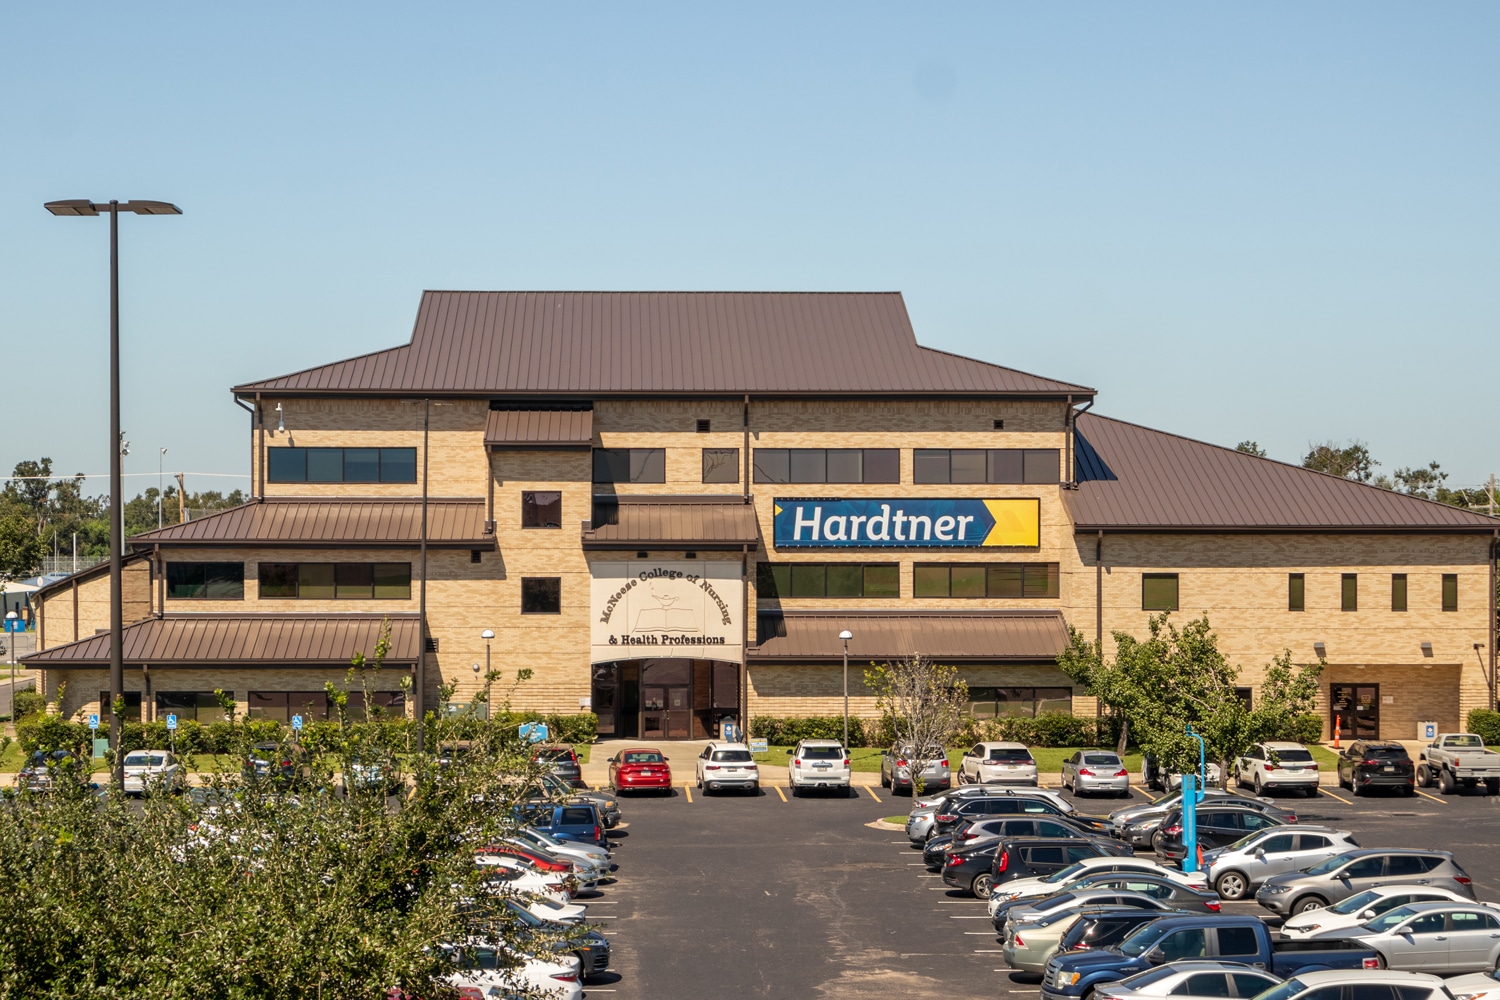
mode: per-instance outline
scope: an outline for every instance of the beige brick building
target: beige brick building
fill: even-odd
[[[215,714],[212,689],[230,690],[245,713],[278,718],[327,712],[322,692],[390,621],[394,643],[375,696],[409,713],[469,702],[495,668],[505,689],[520,668],[534,673],[513,695],[516,707],[599,714],[601,733],[660,738],[706,735],[725,718],[841,712],[846,629],[853,710],[874,712],[859,674],[868,662],[918,652],[962,666],[976,715],[1096,710],[1054,665],[1070,626],[1108,643],[1115,629],[1141,634],[1151,613],[1208,614],[1253,698],[1265,664],[1287,649],[1299,663],[1326,658],[1321,711],[1345,733],[1411,739],[1420,720],[1454,728],[1468,709],[1493,702],[1495,538],[1500,521],[1090,414],[1096,391],[919,347],[899,294],[578,293],[426,293],[410,344],[233,389],[251,414],[251,504],[131,539],[125,640],[127,712]],[[94,569],[39,591],[41,652],[30,658],[68,713],[99,708],[108,659],[107,577]]]

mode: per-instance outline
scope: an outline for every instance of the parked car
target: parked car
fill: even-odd
[[[247,780],[266,781],[279,790],[289,789],[299,784],[301,779],[306,777],[302,749],[299,745],[292,743],[261,742],[253,745],[250,753],[242,765],[242,776]]]
[[[1442,733],[1433,742],[1420,749],[1415,782],[1422,787],[1431,787],[1435,782],[1443,794],[1451,794],[1460,787],[1473,788],[1482,781],[1490,795],[1500,795],[1500,754],[1486,748],[1481,737],[1470,733]]]
[[[178,759],[170,751],[156,750],[140,750],[127,753],[123,762],[124,779],[123,790],[126,794],[143,794],[147,791],[181,792],[186,786],[187,779],[186,770]]]
[[[563,840],[531,827],[518,827],[515,833],[515,838],[518,842],[549,851],[558,856],[580,860],[607,871],[615,871],[619,866],[612,861],[610,853],[607,849],[596,845]]]
[[[1310,752],[1302,744],[1289,742],[1267,742],[1255,745],[1236,762],[1236,779],[1240,787],[1253,787],[1258,796],[1265,790],[1299,791],[1310,796],[1318,795],[1319,769]]]
[[[1181,773],[1163,767],[1156,758],[1146,755],[1142,761],[1141,784],[1148,788],[1165,792],[1180,789],[1182,777]],[[1224,788],[1224,782],[1219,764],[1210,762],[1205,766],[1206,783],[1205,788]]]
[[[16,786],[33,791],[51,791],[67,774],[73,774],[81,784],[85,776],[82,772],[86,770],[81,760],[68,751],[62,750],[45,751],[39,750],[31,753],[17,775]]]
[[[1287,873],[1269,878],[1260,887],[1255,897],[1260,905],[1280,915],[1287,915],[1326,906],[1368,889],[1393,885],[1416,885],[1445,888],[1474,899],[1472,880],[1447,851],[1384,849],[1361,849],[1340,854],[1305,871]]]
[[[1455,1000],[1500,1000],[1500,970],[1488,972],[1459,976],[1447,980],[1445,984],[1448,990]]]
[[[1337,766],[1338,782],[1340,786],[1349,789],[1357,796],[1379,787],[1396,789],[1406,796],[1415,793],[1415,765],[1404,746],[1393,742],[1355,741],[1340,754]]]
[[[1493,908],[1470,902],[1437,901],[1412,904],[1390,910],[1354,928],[1316,934],[1313,939],[1351,938],[1378,951],[1384,968],[1408,971],[1427,971],[1437,973],[1472,972],[1500,968],[1500,914]]]
[[[932,808],[950,800],[978,796],[1015,796],[1050,801],[1062,815],[1071,815],[1077,812],[1075,804],[1067,797],[1055,790],[1033,787],[986,783],[957,786],[933,792],[924,792],[922,796],[913,799],[910,808],[913,813]]]
[[[1119,755],[1111,751],[1079,750],[1063,762],[1061,773],[1061,784],[1079,796],[1087,794],[1109,794],[1126,797],[1130,795],[1129,772]]]
[[[1270,876],[1309,868],[1329,858],[1360,847],[1351,832],[1324,827],[1299,825],[1294,833],[1282,828],[1268,828],[1249,833],[1232,843],[1206,852],[1203,856],[1203,869],[1220,896],[1228,900],[1239,900],[1249,895]]]
[[[371,758],[369,759],[352,759],[343,774],[344,794],[366,792],[382,795],[395,794],[403,788],[403,783],[396,773],[392,761]]]
[[[842,744],[835,740],[806,739],[799,741],[793,749],[788,764],[789,786],[794,797],[807,788],[821,788],[847,795],[850,789],[852,773],[848,754]]]
[[[610,958],[610,945],[606,937],[596,930],[591,929],[582,931],[574,930],[570,923],[554,921],[538,916],[518,901],[506,900],[504,905],[522,925],[537,932],[542,937],[561,934],[569,937],[568,945],[571,954],[579,960],[581,975],[585,978],[602,973],[608,966]]]
[[[574,748],[569,745],[545,745],[534,748],[532,762],[548,765],[553,774],[575,787],[584,786],[579,758]]]
[[[1108,817],[1108,830],[1112,835],[1137,847],[1154,846],[1161,823],[1167,814],[1180,806],[1181,794],[1180,789],[1161,796],[1149,803],[1123,807],[1110,813]],[[1236,793],[1217,789],[1208,789],[1205,795],[1205,803],[1231,803],[1271,814],[1287,823],[1297,823],[1296,812],[1278,806],[1269,798],[1261,797],[1253,798]]]
[[[1305,911],[1286,918],[1281,927],[1282,935],[1292,938],[1305,938],[1334,931],[1353,928],[1390,910],[1420,902],[1444,901],[1467,902],[1469,898],[1451,890],[1422,886],[1388,886],[1367,889],[1330,906]]]
[[[1047,963],[1041,993],[1044,1000],[1082,1000],[1103,984],[1113,983],[1153,967],[1187,959],[1215,958],[1263,969],[1277,976],[1290,977],[1306,968],[1361,969],[1378,967],[1377,953],[1349,939],[1305,942],[1273,942],[1268,926],[1257,917],[1211,916],[1166,917],[1147,923],[1112,949],[1059,953]]]
[[[1345,997],[1360,999],[1381,997],[1393,1000],[1449,1000],[1450,995],[1442,979],[1430,974],[1383,970],[1373,971],[1347,971],[1339,969],[1302,972],[1278,986],[1261,994],[1258,1000],[1341,1000]]]
[[[729,788],[737,788],[754,794],[759,792],[759,772],[748,745],[736,742],[711,742],[701,751],[696,763],[697,786],[701,789],[713,791]]]
[[[651,790],[671,795],[672,775],[668,760],[658,749],[647,747],[639,747],[621,750],[609,759],[609,783],[617,796],[626,791]]]
[[[1041,799],[1004,796],[985,797],[975,796],[954,801],[933,815],[930,836],[948,834],[959,821],[1010,815],[1061,815],[1051,802]]]
[[[1063,935],[1058,946],[1057,953],[1082,950],[1096,950],[1114,947],[1145,923],[1171,914],[1171,911],[1144,910],[1131,907],[1084,907],[1078,911],[1078,918]]]
[[[1037,765],[1030,751],[1024,744],[1013,742],[981,742],[966,750],[961,758],[958,779],[959,783],[1023,784],[1035,787],[1038,783]]]
[[[583,802],[590,802],[600,809],[607,828],[614,828],[621,818],[617,794],[613,791],[577,789],[567,782],[550,773],[543,773],[541,777],[541,797],[555,798],[568,801]]]
[[[1171,909],[1160,904],[1136,906],[1119,906],[1089,903],[1074,898],[1067,904],[1039,914],[1022,926],[1015,926],[1003,935],[1002,953],[1008,965],[1018,971],[1034,974],[1041,974],[1050,958],[1061,951],[1093,946],[1080,935],[1080,944],[1066,948],[1063,943],[1076,926],[1097,916],[1115,914],[1131,914],[1119,922],[1122,936],[1125,928],[1134,929],[1152,918],[1174,913]]]
[[[560,839],[593,844],[607,848],[608,844],[606,829],[595,805],[587,802],[566,802],[562,803],[528,803],[522,807],[522,817],[526,825],[534,827],[549,835]]]
[[[1165,997],[1205,1000],[1212,998],[1241,998],[1247,1000],[1281,983],[1283,979],[1270,973],[1235,962],[1204,960],[1186,960],[1166,964],[1136,974],[1118,982],[1102,984],[1096,988],[1095,1000],[1154,1000]]]
[[[909,762],[917,756],[913,746],[897,744],[884,751],[881,760],[881,786],[890,788],[894,794],[902,791],[913,792],[914,788]],[[927,762],[920,772],[924,792],[951,788],[952,780],[946,750],[940,747],[930,747],[921,755]]]
[[[1166,868],[1150,860],[1103,856],[1082,859],[1044,876],[1018,879],[996,885],[992,891],[989,907],[991,917],[1006,900],[1027,897],[1040,897],[1072,888],[1074,884],[1092,876],[1118,873],[1151,875],[1171,880],[1201,891],[1209,891],[1204,875]]]
[[[934,870],[939,870],[943,862],[941,857],[950,843],[961,846],[990,838],[1040,838],[1088,840],[1098,845],[1104,852],[1133,857],[1133,850],[1127,845],[1104,837],[1097,832],[1071,823],[1067,817],[1039,816],[1033,817],[978,818],[960,822],[947,835],[930,837],[923,849],[924,863]]]
[[[944,882],[969,892],[978,899],[988,899],[994,884],[1053,870],[1053,858],[1057,867],[1082,859],[1106,856],[1112,853],[1106,844],[1096,841],[1070,838],[1059,841],[1049,841],[1044,838],[1011,839],[993,838],[973,845],[954,848],[946,854],[942,875]]]
[[[483,880],[492,892],[524,900],[545,900],[561,906],[571,904],[572,891],[566,877],[556,873],[540,872],[515,858],[502,855],[481,854],[475,856],[475,863],[481,870]]]
[[[1210,848],[1224,847],[1241,839],[1247,834],[1285,826],[1276,816],[1253,809],[1230,805],[1204,802],[1196,808],[1198,847],[1206,852]],[[1186,850],[1183,838],[1183,819],[1180,807],[1163,820],[1159,837],[1153,839],[1156,857],[1161,860],[1179,862],[1185,858]]]
[[[574,955],[530,955],[518,952],[507,955],[501,948],[485,943],[468,942],[461,948],[445,946],[455,971],[446,977],[448,984],[456,989],[476,988],[489,997],[514,996],[521,992],[554,1000],[582,1000],[581,963]]]
[[[992,923],[1002,936],[1020,919],[1032,919],[1035,913],[1049,912],[1063,899],[1073,906],[1094,905],[1128,906],[1141,909],[1162,910],[1196,913],[1220,913],[1222,905],[1216,895],[1167,878],[1135,872],[1101,872],[1073,880],[1064,891],[1041,896],[1022,896],[1000,903],[991,914]]]
[[[1066,818],[1087,829],[1093,829],[1103,834],[1108,833],[1105,821],[1100,818],[1082,816],[1068,799],[1054,791],[1046,789],[989,785],[966,785],[954,788],[934,796],[925,796],[914,801],[906,825],[907,838],[915,845],[921,845],[931,836],[936,814],[948,807],[949,803],[960,803],[973,798],[1013,798],[1029,801],[1042,801],[1050,804],[1049,814]]]

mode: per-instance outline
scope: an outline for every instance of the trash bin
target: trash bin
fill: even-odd
[[[1431,741],[1436,739],[1438,734],[1438,723],[1434,721],[1419,721],[1418,726],[1417,740],[1422,741]]]

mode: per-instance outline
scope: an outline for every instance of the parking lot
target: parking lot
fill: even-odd
[[[588,903],[614,945],[614,977],[588,986],[588,994],[626,999],[708,995],[863,998],[875,991],[912,997],[1035,996],[1038,987],[1007,969],[981,901],[962,896],[925,870],[903,833],[867,826],[883,817],[907,813],[909,800],[880,789],[858,789],[850,799],[813,795],[795,798],[771,788],[752,798],[736,794],[706,795],[678,787],[670,798],[628,798],[622,802],[626,824],[618,832],[617,860],[628,877]],[[1471,876],[1480,900],[1500,900],[1500,800],[1483,794],[1356,798],[1332,788],[1315,798],[1280,797],[1303,821],[1350,829],[1364,846],[1430,847],[1451,850]],[[1104,814],[1124,800],[1087,799],[1077,802],[1081,812]],[[1225,905],[1226,912],[1265,914],[1252,902]]]

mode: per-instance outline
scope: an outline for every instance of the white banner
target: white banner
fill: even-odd
[[[623,562],[591,562],[591,661],[598,662],[642,657],[709,659],[739,662],[742,655],[744,590],[738,562],[683,561],[677,562],[643,560]]]

